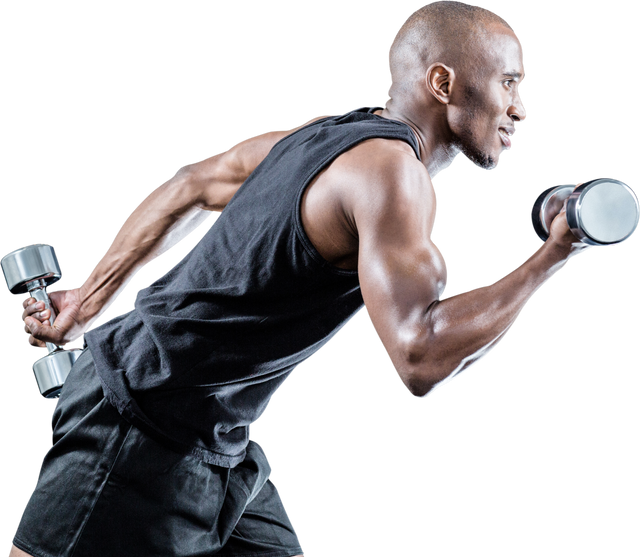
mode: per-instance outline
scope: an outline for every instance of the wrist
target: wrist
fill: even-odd
[[[550,261],[565,262],[571,257],[573,248],[571,244],[557,242],[554,238],[550,237],[542,246],[542,250]]]
[[[569,259],[587,245],[581,243],[576,240],[577,245],[571,244],[559,243],[550,238],[543,245],[534,257],[544,269],[547,277],[551,276],[565,265]]]
[[[78,290],[78,313],[81,321],[88,324],[92,322],[106,309],[108,299],[105,299],[103,289],[98,287],[93,281],[87,280]]]

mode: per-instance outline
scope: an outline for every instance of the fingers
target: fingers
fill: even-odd
[[[20,322],[24,324],[25,318],[30,317],[37,319],[43,324],[51,318],[51,310],[45,307],[45,302],[40,302],[34,298],[24,298],[20,303],[22,309],[20,312]]]
[[[42,323],[38,320],[30,316],[24,317],[25,329],[26,332],[31,333],[38,331],[42,327]]]
[[[24,329],[29,335],[29,343],[35,346],[44,346],[47,342],[58,346],[62,346],[78,337],[83,331],[79,325],[77,319],[77,305],[74,300],[72,292],[71,296],[68,291],[52,292],[48,302],[31,297],[26,299],[23,303],[23,312],[22,317],[24,324]]]
[[[46,342],[56,342],[49,339],[51,335],[55,331],[48,322],[51,316],[51,310],[45,307],[45,303],[32,297],[27,299],[23,303],[24,310],[22,316],[24,323],[24,331],[29,334],[29,343],[34,346],[41,347],[46,346]]]
[[[44,302],[35,300],[34,298],[30,298],[23,303],[24,310],[22,315],[22,319],[26,324],[26,319],[30,317],[37,319],[42,323],[47,322],[51,317],[51,310],[45,307]],[[30,333],[30,329],[25,325],[25,331]]]
[[[32,317],[28,317],[24,319],[25,325],[25,331],[30,334],[29,343],[34,346],[45,347],[47,342],[53,343],[58,345],[61,344],[60,331],[51,326],[48,322],[42,323]]]

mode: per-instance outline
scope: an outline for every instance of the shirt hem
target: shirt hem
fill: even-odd
[[[246,456],[246,448],[240,453],[233,455],[224,454],[211,449],[185,444],[173,438],[162,431],[153,423],[138,406],[133,398],[123,399],[110,383],[109,378],[101,373],[101,366],[94,360],[97,375],[101,383],[106,400],[119,412],[123,419],[165,447],[180,454],[192,456],[200,461],[223,468],[233,468],[242,462]],[[88,347],[92,354],[96,354],[91,347],[93,339],[89,338]],[[100,358],[99,349],[96,357]]]

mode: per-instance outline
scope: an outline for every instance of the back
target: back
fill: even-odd
[[[376,137],[405,140],[418,152],[417,142],[407,125],[371,114],[375,109],[362,109],[344,115],[317,121],[282,139],[248,178],[198,245],[169,273],[138,295],[135,310],[85,335],[110,401],[131,421],[177,448],[189,452],[210,463],[231,467],[242,460],[248,439],[248,425],[260,416],[272,394],[293,368],[323,345],[363,304],[356,271],[347,271],[328,264],[313,247],[301,226],[300,203],[307,184],[339,155],[364,140]]]

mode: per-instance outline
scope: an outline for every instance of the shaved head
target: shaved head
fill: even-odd
[[[390,50],[390,66],[392,78],[392,96],[410,91],[416,82],[424,79],[426,69],[435,62],[443,63],[457,71],[464,72],[466,68],[476,66],[481,63],[484,40],[490,33],[489,28],[499,25],[511,29],[504,20],[486,9],[452,1],[442,1],[426,5],[410,16],[398,33]]]
[[[459,152],[486,170],[495,167],[502,151],[511,147],[515,124],[527,117],[518,90],[524,74],[521,44],[511,28],[503,19],[488,10],[454,1],[438,1],[425,6],[412,14],[399,31],[390,50],[390,63],[392,82],[388,100],[382,116],[403,121],[411,125],[420,138],[425,156],[432,161],[426,165],[430,173],[446,167]]]

